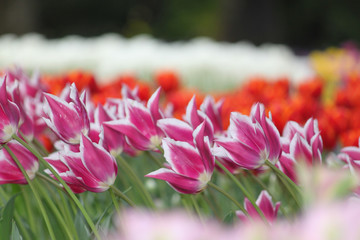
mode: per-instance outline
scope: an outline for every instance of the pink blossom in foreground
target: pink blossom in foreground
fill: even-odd
[[[19,167],[18,167],[16,163],[4,147],[0,151],[0,184],[14,183],[19,184],[26,184],[27,182]],[[9,142],[8,141],[7,145],[17,158],[21,164],[24,168],[30,179],[33,179],[39,167],[38,159],[28,150],[19,143],[13,140]]]
[[[13,135],[17,133],[20,121],[20,111],[17,105],[11,101],[10,100],[7,90],[6,85],[6,75],[4,78],[0,78],[0,144],[6,143],[7,142],[11,140]]]
[[[276,219],[277,217],[277,213],[280,206],[280,202],[277,202],[274,207],[271,196],[269,195],[267,191],[263,190],[260,194],[256,202],[256,203],[262,212],[269,223],[273,223]],[[250,217],[254,219],[261,219],[259,214],[251,203],[246,197],[244,200],[244,206]],[[247,221],[248,219],[246,215],[241,211],[236,211],[236,215],[243,221]]]
[[[241,222],[229,227],[206,219],[203,223],[198,219],[183,212],[176,211],[168,212],[127,211],[122,213],[115,221],[115,230],[109,233],[104,239],[115,240],[181,240],[185,239],[190,240],[198,240],[202,239],[215,240],[219,239],[234,240],[257,240],[261,239],[268,240],[327,240],[331,239],[352,240],[360,239],[360,232],[358,226],[358,218],[360,214],[360,200],[355,198],[339,202],[318,205],[314,205],[307,209],[300,215],[289,221],[282,220],[274,221],[270,227],[265,225],[262,221],[253,221]]]
[[[186,142],[175,141],[175,140],[168,138],[163,138],[163,146],[165,159],[169,164],[169,168],[162,168],[146,175],[148,177],[164,180],[168,182],[170,186],[180,193],[189,194],[194,194],[202,191],[210,180],[214,169],[215,161],[210,149],[210,144],[208,136],[205,136],[205,121],[194,130],[194,146]]]
[[[65,100],[53,95],[44,93],[45,100],[44,111],[45,115],[44,119],[49,128],[51,128],[58,136],[62,140],[70,144],[77,144],[80,142],[81,134],[88,134],[90,126],[90,122],[84,103],[80,99],[79,94],[74,84],[73,84],[68,89],[69,93],[63,97]]]
[[[60,152],[59,159],[55,156],[46,159],[57,169],[57,171],[65,176],[64,181],[67,181],[71,184],[77,185],[77,183],[74,179],[74,176],[78,181],[79,185],[77,187],[83,188],[89,191],[96,192],[102,192],[107,190],[115,181],[118,169],[117,167],[116,160],[100,145],[92,142],[88,137],[82,135],[80,142],[80,152],[74,152],[68,151]],[[62,162],[55,162],[59,160]],[[63,162],[65,166],[62,165]]]
[[[226,233],[221,225],[213,221],[206,221],[206,224],[201,223],[196,217],[190,216],[184,212],[180,211],[164,212],[134,211],[130,211],[128,210],[115,220],[116,227],[116,231],[114,231],[104,238],[110,240],[191,240],[196,240],[205,239],[209,240],[228,239],[236,239],[231,237],[232,231]]]
[[[247,169],[256,169],[260,167],[269,159],[270,153],[277,152],[277,145],[267,139],[276,139],[276,136],[271,136],[278,134],[276,129],[272,129],[275,126],[266,124],[264,125],[272,130],[267,129],[266,134],[262,126],[258,121],[254,121],[251,117],[235,112],[232,112],[230,118],[230,123],[226,137],[220,137],[215,140],[216,144],[221,147],[217,152],[216,156],[226,156],[241,167]],[[224,152],[225,153],[221,153],[221,148]]]
[[[125,104],[126,112],[126,118],[112,121],[104,123],[104,125],[117,131],[126,136],[126,138],[130,144],[132,146],[136,149],[144,151],[149,150],[155,150],[161,143],[161,141],[164,136],[163,132],[157,127],[156,123],[158,120],[164,118],[159,108],[160,87],[151,97],[148,102],[146,108],[142,103],[129,99],[124,100]]]

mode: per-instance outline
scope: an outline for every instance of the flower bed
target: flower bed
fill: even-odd
[[[0,139],[2,146],[0,164],[0,198],[3,207],[0,231],[4,238],[43,239],[87,239],[91,238],[136,239],[220,239],[288,239],[296,236],[300,239],[327,239],[330,233],[345,239],[355,239],[360,237],[356,227],[352,227],[359,208],[358,198],[359,148],[359,108],[357,94],[360,85],[359,72],[350,70],[328,76],[318,69],[318,75],[296,86],[284,77],[270,81],[263,77],[252,78],[245,84],[230,91],[207,93],[184,86],[176,71],[164,71],[155,73],[153,82],[140,81],[135,75],[121,75],[106,85],[98,85],[93,73],[78,71],[53,75],[35,73],[31,78],[19,68],[3,71],[0,83]],[[315,64],[327,60],[315,55],[311,57]],[[181,213],[161,213],[177,208]]]

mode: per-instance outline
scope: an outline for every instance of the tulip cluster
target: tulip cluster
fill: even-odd
[[[195,211],[201,219],[206,215],[221,219],[227,218],[224,213],[229,212],[238,218],[228,217],[232,220],[246,224],[260,220],[266,225],[275,225],[279,217],[288,218],[298,213],[303,208],[304,190],[298,168],[305,166],[310,173],[324,162],[350,169],[354,176],[358,176],[358,147],[342,148],[340,155],[332,155],[332,159],[324,157],[322,132],[317,119],[309,117],[304,123],[288,120],[279,131],[275,121],[277,117],[267,110],[265,105],[258,102],[251,105],[247,114],[234,111],[230,112],[230,123],[226,124],[223,116],[228,98],[217,100],[209,95],[200,99],[195,95],[188,100],[183,116],[177,116],[175,105],[168,105],[167,96],[178,88],[177,84],[160,87],[145,99],[139,86],[134,88],[121,80],[121,88],[117,89],[121,98],[109,98],[96,102],[96,90],[78,89],[76,83],[67,84],[56,95],[43,84],[41,89],[34,86],[40,82],[39,73],[30,78],[20,69],[5,71],[0,84],[1,123],[0,183],[28,184],[34,195],[48,231],[42,238],[55,238],[53,223],[48,216],[54,216],[64,231],[64,238],[71,238],[75,225],[72,220],[78,209],[94,237],[100,238],[99,227],[94,224],[94,218],[98,223],[108,210],[97,205],[96,209],[102,209],[97,218],[89,216],[89,210],[84,209],[82,195],[90,199],[86,207],[94,205],[102,192],[109,191],[112,206],[118,211],[125,207],[143,206],[150,209],[180,207]],[[18,216],[16,221],[21,234],[27,235],[28,231],[37,231],[32,222],[29,230]],[[59,202],[57,207],[45,191],[54,192],[54,187],[60,190],[54,198]],[[176,78],[170,74],[158,78],[159,83],[164,84],[163,78]],[[42,146],[45,138],[50,145],[47,149]],[[358,192],[357,185],[347,193]],[[225,206],[219,206],[219,201],[230,203]],[[28,206],[30,200],[23,196],[23,200]],[[249,85],[247,90],[257,91]],[[46,212],[47,207],[51,209],[51,214]],[[5,189],[14,193],[14,188]],[[58,208],[64,209],[64,213],[59,212]],[[43,206],[42,197],[47,205]],[[5,193],[4,198],[9,198]]]

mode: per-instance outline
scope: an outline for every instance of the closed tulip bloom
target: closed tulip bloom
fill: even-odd
[[[14,160],[4,148],[0,150],[0,184],[14,183],[19,184],[28,184],[24,176]],[[24,168],[30,179],[33,179],[39,167],[38,160],[33,154],[19,143],[15,141],[11,141],[7,143],[7,145],[17,158],[21,164]]]
[[[204,112],[211,122],[213,126],[215,135],[216,134],[222,134],[223,132],[223,125],[221,115],[222,108],[224,101],[224,99],[222,99],[215,103],[215,102],[214,98],[210,96],[206,96],[201,106],[200,107],[201,111]]]
[[[288,122],[284,128],[282,142],[282,148],[285,153],[289,153],[296,161],[304,161],[311,165],[315,163],[316,164],[322,163],[322,157],[323,143],[318,126],[317,120],[310,118],[302,128],[298,123],[291,121]]]
[[[80,152],[61,151],[59,157],[51,157],[47,158],[48,162],[54,166],[58,172],[64,176],[63,180],[69,183],[75,192],[80,192],[84,189],[93,192],[102,192],[107,190],[115,181],[118,169],[116,161],[113,156],[109,153],[100,145],[93,142],[86,136],[82,135],[80,142]],[[58,162],[59,158],[61,162]]]
[[[169,168],[162,168],[145,176],[148,177],[164,180],[178,192],[186,194],[196,194],[206,188],[207,184],[210,180],[213,172],[214,171],[215,161],[210,149],[210,144],[208,136],[205,136],[205,124],[204,122],[195,129],[194,134],[194,146],[186,142],[175,141],[175,140],[168,138],[164,138],[163,141],[164,156],[169,165]]]
[[[88,189],[85,189],[83,184],[81,180],[78,179],[76,175],[75,176],[69,167],[68,167],[64,158],[59,152],[55,152],[44,158],[54,169],[67,184],[74,193],[81,193],[86,191]],[[56,180],[56,177],[47,169],[44,171],[49,175]]]
[[[127,139],[130,145],[137,149],[142,151],[151,150],[155,150],[159,146],[164,135],[160,128],[156,124],[159,119],[164,118],[159,108],[160,87],[151,97],[148,102],[146,108],[142,103],[129,99],[124,100],[126,105],[126,118],[124,119],[116,120],[104,123],[104,129],[105,126],[113,129],[126,136]]]
[[[13,135],[17,133],[19,125],[20,119],[20,111],[17,105],[11,101],[10,102],[6,87],[6,75],[4,78],[0,78],[0,144],[3,144],[11,140]]]
[[[245,115],[239,114],[241,113],[232,112],[230,118],[230,125],[228,129],[228,137],[220,137],[214,141],[225,150],[228,157],[230,159],[241,167],[247,169],[256,169],[262,166],[269,157],[271,146],[266,136],[264,131],[261,126],[257,121],[253,122],[251,118]],[[218,151],[219,153],[222,151]]]
[[[265,217],[269,223],[273,223],[276,219],[277,217],[277,213],[280,206],[280,202],[278,202],[274,205],[273,205],[271,196],[269,195],[267,191],[263,190],[256,201],[256,204],[263,213]],[[244,201],[244,206],[250,217],[254,219],[261,219],[260,215],[259,214],[256,210],[255,208],[247,198],[245,198]],[[247,221],[248,219],[246,215],[241,211],[236,211],[236,215],[243,221]]]
[[[44,111],[45,115],[44,119],[49,128],[51,128],[58,136],[62,140],[67,143],[72,144],[79,144],[82,133],[86,135],[89,132],[90,124],[89,118],[85,107],[83,102],[80,100],[78,92],[74,84],[72,84],[69,89],[70,93],[65,99],[69,100],[67,101],[60,98],[50,94],[44,94],[46,100],[46,104],[44,106]]]
[[[263,104],[258,103],[254,105],[253,105],[251,110],[251,114],[250,115],[253,121],[254,122],[258,122],[261,126],[264,132],[267,141],[269,145],[269,154],[268,158],[271,162],[276,163],[280,157],[282,152],[280,138],[280,134],[278,130],[272,121],[271,116],[271,114],[269,118],[265,116],[265,108]]]

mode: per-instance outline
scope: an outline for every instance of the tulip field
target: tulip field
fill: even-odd
[[[241,84],[230,83],[231,87],[220,88],[189,84],[180,70],[165,68],[147,72],[146,81],[140,71],[118,73],[104,82],[90,68],[56,71],[24,70],[21,65],[4,67],[0,72],[0,239],[86,239],[163,240],[238,239],[250,240],[263,239],[346,239],[360,239],[360,231],[357,223],[360,212],[359,184],[360,170],[360,51],[351,45],[311,53],[306,57],[312,69],[305,74],[291,75],[263,75],[244,76]],[[227,82],[219,76],[210,81]]]

